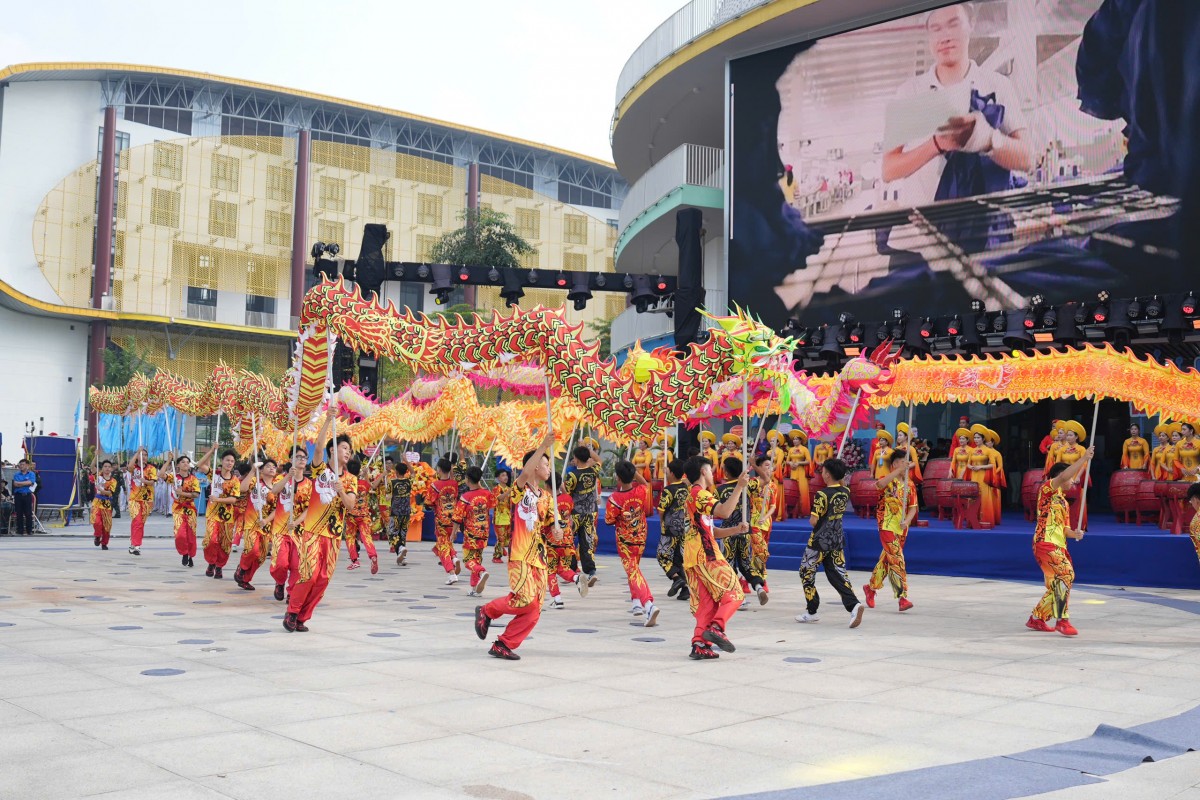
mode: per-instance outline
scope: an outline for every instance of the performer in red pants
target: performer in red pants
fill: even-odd
[[[605,522],[615,527],[618,554],[627,576],[632,606],[631,613],[644,615],[644,627],[656,626],[660,609],[654,604],[653,596],[640,568],[640,561],[645,548],[647,529],[647,517],[653,511],[648,484],[631,462],[622,460],[614,466],[619,488],[609,498],[605,508]]]
[[[233,450],[226,450],[221,457],[220,467],[213,471],[210,493],[206,514],[206,532],[203,543],[203,553],[207,566],[205,576],[219,579],[223,578],[222,569],[227,563],[231,552],[234,533],[234,522],[235,504],[240,495],[240,476],[235,472],[236,455]]]
[[[454,529],[452,515],[459,493],[458,483],[452,477],[452,463],[444,457],[437,464],[438,475],[436,480],[429,484],[425,494],[426,504],[433,506],[435,517],[435,544],[432,550],[447,574],[446,586],[456,584],[461,570],[461,561],[453,547]]]
[[[887,463],[891,471],[875,483],[881,498],[876,513],[882,550],[868,584],[863,587],[867,606],[874,609],[876,592],[882,588],[885,579],[890,582],[901,612],[911,609],[913,605],[909,599],[904,547],[909,530],[918,510],[917,488],[911,478],[911,463],[907,450],[895,449],[888,457]]]
[[[174,540],[177,551],[181,556],[181,565],[189,567],[194,566],[194,557],[197,551],[197,514],[195,502],[201,491],[199,479],[191,472],[191,460],[186,456],[181,456],[175,460],[172,488],[173,493],[172,510]]]
[[[1044,575],[1046,589],[1025,626],[1036,631],[1055,631],[1067,636],[1076,636],[1078,632],[1069,620],[1069,595],[1075,576],[1066,542],[1066,538],[1083,539],[1084,530],[1070,528],[1069,505],[1063,491],[1077,481],[1079,476],[1094,455],[1094,444],[1077,460],[1069,465],[1061,461],[1050,466],[1046,481],[1039,490],[1037,502],[1037,519],[1033,546],[1035,558]],[[1055,626],[1050,627],[1048,620],[1057,619]]]
[[[573,528],[575,521],[573,513],[573,500],[569,494],[561,493],[557,499],[558,515],[563,536],[560,540],[547,534],[547,581],[551,605],[558,610],[565,608],[559,585],[559,578],[576,586],[582,596],[586,595],[588,589],[596,581],[582,572],[572,569],[571,565],[577,561],[576,539]]]
[[[355,509],[347,514],[345,538],[351,561],[347,570],[359,569],[358,546],[360,541],[366,550],[371,563],[371,574],[378,573],[378,558],[371,529],[372,521],[369,503],[365,502],[356,502]],[[361,476],[361,463],[353,458],[346,466],[347,471],[355,478],[358,498],[368,498],[375,490],[370,481]]]
[[[523,494],[515,510],[508,568],[510,593],[476,608],[474,627],[478,638],[486,640],[491,620],[511,614],[512,619],[487,652],[494,657],[507,660],[519,660],[520,656],[515,652],[537,623],[546,586],[546,535],[561,541],[564,535],[561,529],[555,526],[550,488],[546,486],[552,467],[548,454],[553,444],[553,432],[549,431],[538,449],[527,454],[523,460],[523,469],[514,482],[515,489]],[[582,583],[581,595],[586,593],[586,582]]]
[[[471,597],[481,596],[489,576],[483,565],[483,551],[487,546],[489,530],[489,514],[495,506],[495,497],[491,491],[481,487],[482,471],[478,466],[468,466],[464,474],[467,490],[457,501],[452,517],[455,524],[461,529],[463,538],[463,557],[465,565],[470,571]]]
[[[744,598],[736,574],[716,546],[716,538],[747,533],[748,524],[714,530],[711,520],[727,518],[737,506],[749,480],[749,471],[743,471],[738,479],[737,487],[724,502],[718,504],[713,492],[714,480],[712,463],[706,459],[694,457],[687,461],[685,473],[691,486],[687,504],[689,524],[683,543],[683,564],[690,594],[690,605],[696,621],[690,658],[697,660],[714,659],[719,655],[712,650],[712,644],[727,652],[733,652],[735,647],[725,634],[725,629]]]
[[[312,494],[313,482],[303,475],[307,466],[307,452],[305,446],[295,446],[292,452],[291,469],[272,487],[278,498],[272,529],[272,557],[270,573],[275,584],[274,599],[282,602],[285,598],[285,592],[290,593],[299,577],[299,523],[305,516]]]
[[[267,459],[259,469],[259,477],[257,483],[251,487],[249,495],[249,508],[253,516],[246,519],[244,523],[244,539],[245,545],[234,578],[238,586],[244,590],[252,591],[256,588],[250,583],[257,571],[267,559],[275,508],[277,504],[277,497],[272,491],[278,464],[272,459]]]
[[[300,529],[299,546],[299,578],[291,592],[283,622],[284,630],[305,632],[309,630],[306,624],[323,596],[336,567],[347,512],[352,511],[356,504],[357,479],[342,467],[353,456],[349,436],[342,434],[325,446],[324,457],[334,459],[328,466],[323,459],[313,464],[314,483],[307,510]],[[330,415],[316,438],[320,442],[325,438],[333,419]]]
[[[130,488],[128,507],[131,519],[131,529],[129,554],[140,555],[140,547],[143,541],[146,520],[151,512],[154,504],[154,488],[158,478],[157,469],[153,464],[148,463],[146,447],[139,447],[129,465],[128,484]]]
[[[95,483],[95,492],[91,507],[91,518],[94,534],[94,544],[107,551],[110,538],[113,514],[113,504],[117,487],[117,481],[112,476],[112,461],[105,460],[100,463],[100,471]]]

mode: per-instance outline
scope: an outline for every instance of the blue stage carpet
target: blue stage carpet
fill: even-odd
[[[1084,540],[1069,543],[1078,583],[1166,588],[1200,588],[1200,565],[1188,534],[1174,535],[1151,525],[1134,526],[1115,523],[1110,516],[1096,515]],[[950,523],[931,520],[927,528],[912,528],[905,549],[908,572],[915,573],[1007,580],[1042,580],[1032,554],[1033,524],[1025,521],[1021,513],[1009,511],[1001,526],[991,531],[955,530]],[[769,569],[796,571],[811,528],[807,523],[791,520],[776,524],[771,535]],[[851,570],[870,571],[878,559],[880,548],[875,521],[854,516],[846,518],[847,558]],[[601,523],[599,552],[615,555],[614,529]],[[646,557],[653,561],[658,539],[659,518],[651,518]],[[924,510],[920,518],[929,519]]]

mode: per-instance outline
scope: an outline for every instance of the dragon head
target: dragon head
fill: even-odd
[[[712,320],[723,330],[733,358],[733,374],[762,371],[777,365],[782,361],[789,361],[797,343],[791,337],[783,337],[739,307],[735,307],[737,315],[719,317],[703,312],[705,316]]]
[[[900,350],[892,353],[892,344],[890,340],[881,344],[868,355],[856,357],[847,363],[842,370],[842,377],[852,390],[860,390],[867,395],[886,393],[895,380],[895,376],[891,368],[899,360]]]

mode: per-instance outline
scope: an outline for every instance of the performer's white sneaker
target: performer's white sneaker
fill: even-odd
[[[584,573],[576,573],[574,581],[581,598],[586,597],[588,593],[590,585],[588,581],[584,579],[587,577]]]
[[[480,575],[476,586],[474,592],[476,596],[481,596],[489,578],[489,574],[487,571],[483,571]]]
[[[565,606],[565,604],[561,597],[551,597],[551,603],[555,609],[563,609]]]
[[[462,566],[462,561],[461,557],[456,556],[453,561],[453,566],[454,574],[456,575],[460,574]]]
[[[801,623],[816,623],[820,621],[820,619],[818,615],[805,612],[794,617],[795,621]]]
[[[750,600],[744,597],[739,609],[743,609],[748,608],[750,604]]]
[[[631,607],[628,612],[636,616],[640,616],[644,614],[644,609],[642,605],[639,601],[632,601]]]
[[[447,576],[446,585],[453,585],[458,583],[460,578],[455,574],[452,573]]]
[[[865,606],[861,603],[858,603],[850,613],[851,615],[851,619],[848,627],[852,629],[857,627],[861,624],[865,610]]]
[[[652,627],[656,626],[660,610],[652,603],[645,608],[645,617],[644,627]]]

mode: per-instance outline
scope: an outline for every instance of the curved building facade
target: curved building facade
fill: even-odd
[[[248,362],[276,375],[286,368],[295,327],[293,303],[313,281],[309,251],[316,242],[338,243],[343,257],[356,257],[366,223],[384,223],[392,234],[384,250],[387,260],[425,262],[439,236],[462,225],[470,165],[479,168],[478,205],[504,213],[536,250],[524,262],[532,268],[612,272],[616,227],[627,185],[610,164],[548,146],[363,104],[244,81],[160,68],[102,64],[31,64],[9,67],[0,74],[0,234],[8,256],[0,263],[0,328],[30,346],[0,350],[0,371],[9,376],[36,375],[36,385],[13,387],[0,410],[0,431],[14,443],[30,423],[44,432],[70,433],[89,378],[89,359],[102,358],[103,349],[132,347],[152,365],[200,381],[219,359],[240,367]],[[419,311],[431,309],[426,284],[387,281],[383,298]],[[573,322],[610,318],[625,308],[623,296],[600,296],[581,311],[567,310]],[[97,241],[109,239],[108,283],[96,292]],[[498,288],[479,287],[473,300],[479,308],[503,307]],[[107,118],[111,120],[111,192],[102,191]],[[529,290],[524,302],[562,305],[562,292]],[[112,197],[109,213],[102,213],[100,195]],[[108,237],[97,236],[108,219]]]

